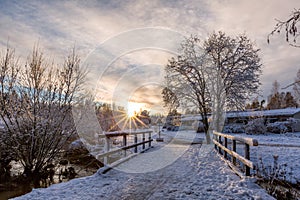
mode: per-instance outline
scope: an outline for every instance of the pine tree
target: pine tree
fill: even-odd
[[[292,92],[287,92],[284,98],[285,104],[285,108],[290,107],[297,107],[298,105],[294,98],[294,96],[290,93]]]
[[[271,110],[274,109],[280,109],[281,107],[281,102],[280,95],[281,94],[277,93],[271,96],[267,106],[267,109]]]
[[[284,94],[279,94],[279,89],[280,85],[277,80],[275,80],[272,85],[273,86],[271,90],[271,94],[268,98],[267,110],[268,109],[280,109],[282,106],[282,98],[283,100],[282,95]]]
[[[252,103],[251,105],[251,109],[258,109],[260,106],[260,104],[257,98],[255,98]]]

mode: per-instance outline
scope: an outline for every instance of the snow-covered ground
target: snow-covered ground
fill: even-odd
[[[223,161],[215,153],[212,145],[198,144],[189,145],[189,140],[195,136],[198,137],[198,141],[204,138],[204,134],[198,134],[184,131],[185,134],[181,134],[174,140],[167,145],[164,143],[156,143],[156,147],[152,148],[147,152],[139,155],[120,165],[118,168],[123,170],[112,169],[105,174],[97,173],[91,176],[72,180],[68,182],[53,185],[45,189],[35,189],[30,193],[14,199],[20,200],[27,199],[132,199],[231,199],[264,199],[262,200],[274,199],[258,186],[254,184],[252,179],[241,179],[233,173]],[[156,164],[165,163],[169,164],[154,171],[149,170],[149,165],[160,166]],[[134,173],[124,172],[124,169],[134,169],[131,167],[138,167],[145,170]],[[174,137],[174,133],[168,132],[163,132],[165,141],[170,141],[170,136]],[[169,163],[164,160],[172,161],[169,157],[174,158],[179,155],[183,155]],[[143,165],[136,165],[142,161]],[[154,155],[150,158],[149,159],[149,155]]]
[[[259,146],[255,147],[251,147],[251,160],[260,163],[260,157],[264,165],[264,166],[268,167],[273,165],[274,161],[274,156],[278,156],[278,164],[282,166],[286,166],[287,172],[287,180],[292,181],[290,182],[296,183],[296,181],[300,181],[300,133],[298,132],[296,133],[274,134],[256,135],[238,134],[234,134],[235,136],[248,137],[253,138],[258,140]],[[240,150],[242,153],[242,146]]]

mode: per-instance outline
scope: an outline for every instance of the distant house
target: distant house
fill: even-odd
[[[227,112],[226,115],[227,119],[226,123],[235,123],[246,122],[251,119],[255,118],[259,118],[261,117],[265,119],[267,124],[268,123],[272,123],[278,121],[285,121],[289,118],[293,118],[298,119],[300,120],[300,108],[288,108],[284,109],[264,110],[253,111],[233,112]]]
[[[295,124],[294,130],[296,131],[300,131],[300,112],[300,108],[288,108],[284,109],[267,110],[263,110],[251,111],[253,110],[245,111],[241,111],[227,112],[226,115],[226,119],[225,124],[247,124],[249,120],[256,118],[264,118],[266,124],[269,123],[273,123],[279,121],[285,121],[290,118],[298,119],[299,121],[299,122]],[[200,115],[182,115],[181,118],[181,124],[185,127],[190,127],[195,124],[195,122],[203,120],[202,119]]]

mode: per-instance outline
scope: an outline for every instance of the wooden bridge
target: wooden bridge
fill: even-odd
[[[153,141],[152,135],[153,135],[151,128],[144,130],[133,130],[110,132],[105,133],[99,137],[104,140],[104,152],[97,155],[97,159],[102,160],[106,167],[105,171],[110,169],[115,166],[129,159],[138,154],[146,151],[153,146],[150,145]],[[249,176],[251,175],[251,169],[255,170],[256,166],[250,159],[250,146],[258,146],[258,141],[252,138],[238,137],[213,131],[213,142],[215,146],[216,152],[220,154],[224,159],[231,169],[242,178],[244,175]],[[237,151],[237,141],[239,145],[244,145],[244,155],[240,155]],[[114,146],[113,143],[117,137],[119,139],[118,143],[122,145]],[[117,159],[110,159],[110,157],[117,154]],[[245,168],[240,168],[242,164]],[[241,169],[245,173],[243,174],[241,173]],[[231,144],[231,147],[228,145]]]
[[[228,147],[229,141],[225,142],[227,135],[215,132],[215,135],[223,137],[223,140],[213,140],[217,146],[217,150],[211,145],[199,142],[193,143],[192,139],[205,138],[204,134],[200,134],[189,132],[178,132],[175,142],[173,132],[161,133],[164,138],[164,143],[156,143],[152,148],[148,149],[156,141],[148,137],[152,137],[153,133],[142,131],[139,134],[138,131],[132,134],[127,132],[119,133],[112,133],[108,136],[111,148],[107,148],[108,152],[103,152],[99,157],[112,156],[113,153],[122,155],[122,159],[132,157],[125,162],[119,162],[117,168],[105,169],[100,169],[97,174],[84,178],[72,180],[62,185],[57,184],[45,189],[37,189],[30,193],[18,199],[41,199],[42,195],[50,199],[78,199],[79,195],[84,199],[105,199],[109,200],[128,199],[203,199],[256,199],[273,200],[274,198],[270,196],[250,179],[238,177],[225,163],[221,158],[232,156],[239,160],[245,161],[241,155],[237,156],[238,153]],[[158,170],[152,170],[145,171],[148,165],[151,167],[156,164],[160,164],[171,157],[175,154],[179,157]],[[119,137],[123,138],[118,151],[112,148],[113,137]],[[126,148],[124,140],[126,141],[126,145],[132,149],[132,154],[123,155]],[[242,141],[237,137],[231,139],[233,143],[248,141],[248,139]],[[131,169],[139,169],[140,171],[127,172],[119,169]],[[143,143],[148,151],[145,153],[137,154],[143,150]],[[248,168],[251,162],[246,161]],[[223,156],[218,156],[220,151]],[[137,134],[141,136],[135,139]],[[183,154],[177,154],[182,150]],[[135,154],[139,156],[130,157]]]

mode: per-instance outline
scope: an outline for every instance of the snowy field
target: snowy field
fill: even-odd
[[[251,151],[251,157],[250,155],[252,161],[260,163],[260,158],[262,159],[263,163],[266,167],[273,166],[274,160],[274,156],[278,156],[278,164],[282,166],[286,166],[288,178],[286,179],[294,183],[300,180],[300,133],[298,132],[296,133],[274,134],[259,135],[235,134],[235,136],[248,137],[258,140],[259,146],[255,147],[250,147]],[[242,149],[241,145],[239,150],[242,154]]]
[[[111,170],[105,174],[97,173],[92,176],[76,179],[63,183],[53,185],[45,189],[35,189],[29,194],[16,198],[16,200],[33,199],[70,199],[74,200],[79,199],[206,199],[261,199],[266,200],[275,198],[270,196],[262,189],[254,183],[252,179],[241,179],[233,173],[223,161],[216,155],[212,145],[196,144],[190,145],[188,142],[192,136],[198,137],[203,138],[205,134],[197,134],[185,131],[185,134],[181,134],[171,145],[166,146],[162,143],[158,144],[147,152],[139,155],[126,162],[121,164],[120,169],[136,166],[131,163],[139,163],[141,160],[146,162],[138,168],[150,167],[146,164],[153,165],[164,160],[160,159],[165,155],[149,158],[148,156],[155,151],[162,150],[166,152],[177,154],[180,149],[186,149],[182,156],[170,164],[160,169],[143,173],[130,173],[114,169]],[[165,141],[169,140],[170,136],[174,137],[174,133],[168,132],[163,132]]]

